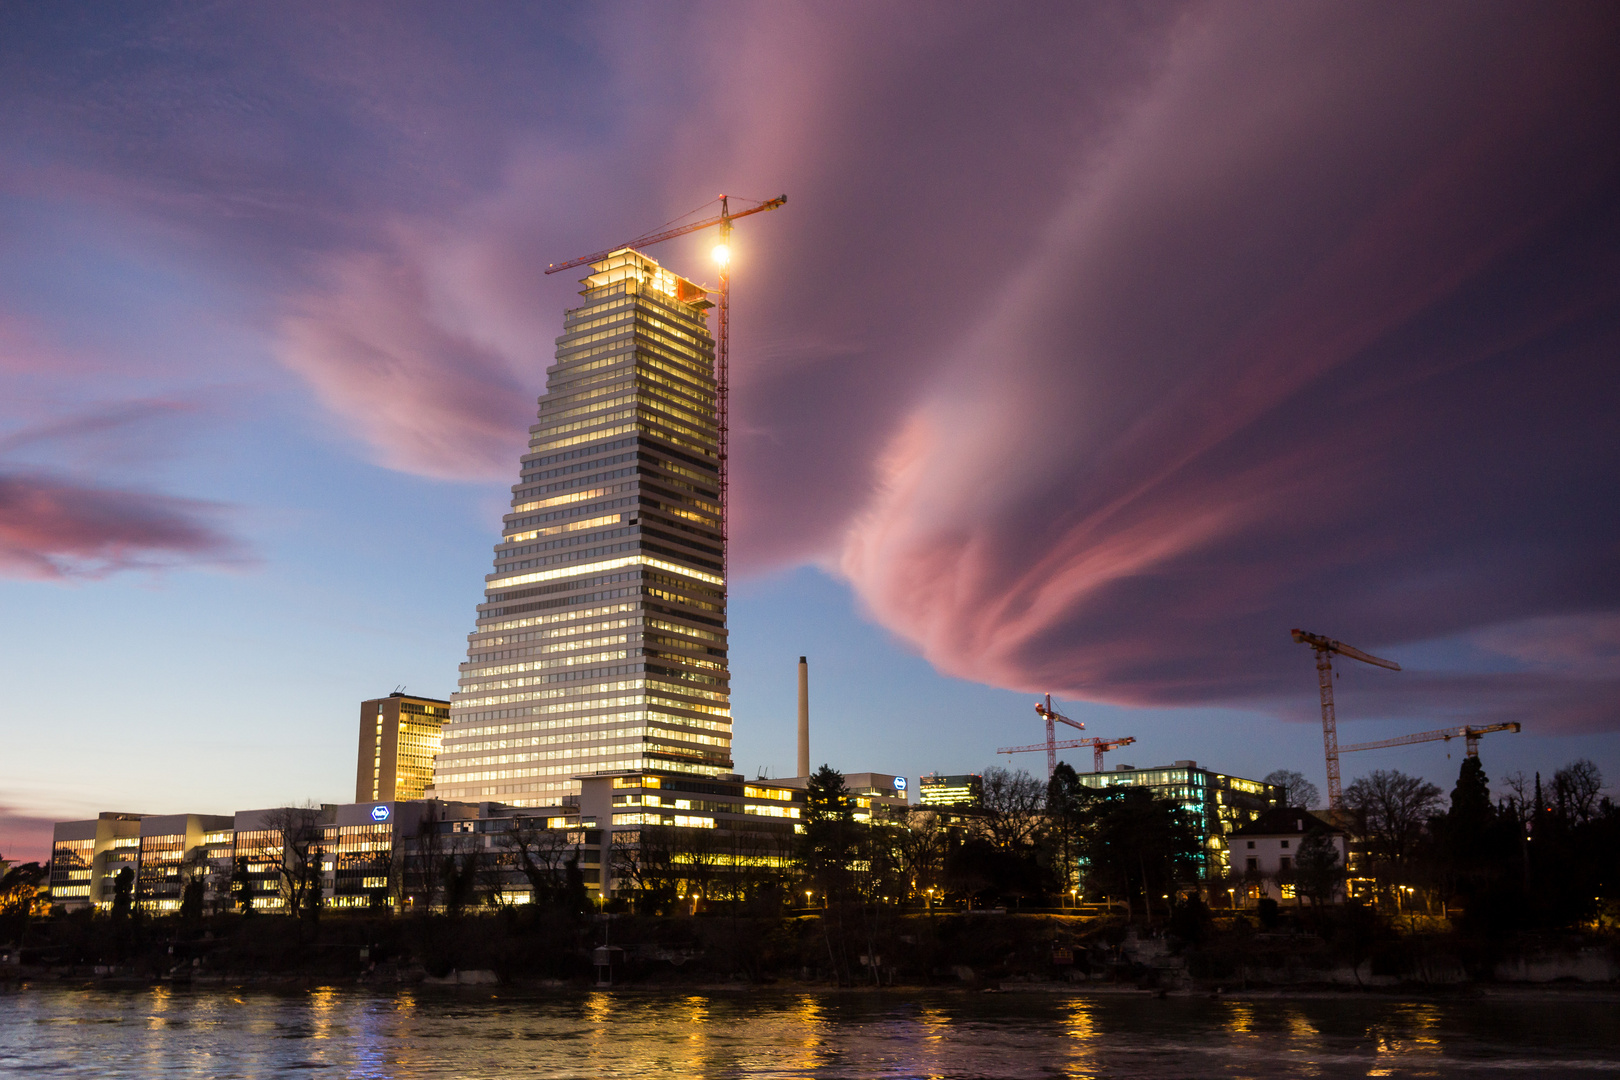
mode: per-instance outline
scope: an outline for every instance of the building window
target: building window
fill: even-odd
[[[1252,850],[1255,848],[1255,841],[1249,840],[1247,843],[1247,849]]]
[[[1287,872],[1290,868],[1290,861],[1289,857],[1281,857],[1279,860],[1279,872]]]
[[[1246,861],[1247,865],[1246,868],[1250,871],[1258,871],[1258,858],[1248,858]]]
[[[1282,849],[1288,849],[1291,843],[1287,840],[1282,840],[1280,845]]]

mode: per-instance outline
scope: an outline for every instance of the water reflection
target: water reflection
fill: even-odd
[[[1070,1040],[1067,1075],[1084,1080],[1091,1080],[1097,1067],[1093,1044],[1097,1038],[1093,1005],[1087,999],[1077,999],[1068,1005],[1064,1019],[1066,1031]]]
[[[434,1080],[438,1078],[557,1077],[851,1078],[1134,1077],[1450,1076],[1504,1070],[1518,1075],[1588,1073],[1619,1068],[1610,1032],[1613,1001],[1574,997],[1564,1000],[1394,1002],[1359,998],[1217,1000],[1136,995],[980,994],[945,992],[531,995],[506,990],[380,993],[328,987],[304,992],[93,991],[39,988],[0,997],[0,1074],[114,1077],[250,1077],[284,1075]]]

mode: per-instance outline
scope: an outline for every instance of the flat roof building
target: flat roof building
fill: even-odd
[[[894,774],[863,772],[843,774],[845,788],[852,800],[853,817],[856,821],[868,822],[875,816],[880,819],[891,818],[909,809],[908,778]],[[758,780],[803,792],[808,788],[808,778],[800,776],[770,781]]]
[[[437,763],[433,795],[454,800],[499,800],[521,807],[549,806],[580,792],[579,774],[652,770],[714,778],[732,772],[724,571],[713,350],[705,290],[634,250],[622,249],[592,264],[579,307],[567,311],[546,388],[485,585]]]
[[[93,819],[56,823],[53,828],[53,843],[49,879],[52,902],[73,910],[111,903],[117,872],[125,866],[134,867],[138,862],[141,814],[104,812]]]
[[[355,798],[357,802],[420,799],[433,784],[435,759],[441,747],[442,731],[450,716],[450,701],[405,694],[397,691],[385,697],[361,702],[360,713]]]
[[[919,800],[922,807],[930,809],[954,808],[969,808],[978,806],[982,799],[982,778],[976,774],[942,775],[937,773],[920,776],[918,783]]]
[[[189,814],[143,816],[139,823],[140,846],[136,870],[136,900],[143,910],[159,912],[179,911],[186,879],[193,877],[204,879],[205,886],[211,869],[209,837],[217,837],[213,846],[218,847],[219,838],[232,828],[232,818],[224,816]]]
[[[1230,832],[1259,818],[1262,814],[1282,804],[1284,789],[1278,786],[1199,768],[1194,760],[1179,760],[1168,766],[1140,769],[1125,764],[1104,772],[1080,773],[1077,778],[1082,786],[1105,790],[1112,787],[1147,787],[1157,795],[1179,803],[1192,817],[1201,837],[1200,874],[1206,879],[1220,876],[1226,871],[1228,854],[1225,839]]]

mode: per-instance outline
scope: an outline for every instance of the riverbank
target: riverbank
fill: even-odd
[[[979,914],[872,914],[854,910],[781,918],[717,915],[648,919],[629,915],[571,917],[555,912],[514,910],[470,917],[331,915],[315,923],[265,915],[224,915],[193,921],[78,916],[34,922],[22,945],[0,954],[0,984],[307,985],[482,987],[663,989],[731,986],[817,988],[949,987],[971,992],[1072,992],[1084,990],[1197,994],[1340,991],[1349,993],[1547,986],[1620,987],[1620,943],[1610,934],[1546,934],[1482,941],[1441,930],[1416,933],[1360,915],[1325,916],[1311,926],[1266,932],[1232,919],[1188,927],[1146,929],[1104,919],[1057,915]]]

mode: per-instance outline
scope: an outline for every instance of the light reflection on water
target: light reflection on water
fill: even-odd
[[[329,987],[297,992],[61,989],[37,987],[0,997],[0,1073],[42,1076],[460,1078],[841,1077],[883,1080],[1051,1077],[1288,1077],[1620,1074],[1616,997],[1603,995],[1406,1002],[1354,997],[1230,1000],[1122,995],[970,994],[939,991],[827,994],[777,992],[541,995],[512,991],[378,993]]]

